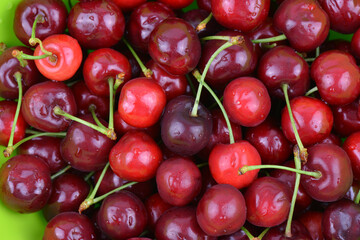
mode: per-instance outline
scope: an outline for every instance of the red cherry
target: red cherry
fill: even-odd
[[[356,180],[360,180],[360,132],[355,132],[348,137],[343,144],[343,149],[345,150],[351,161],[352,168],[354,175],[354,179]]]
[[[158,0],[158,1],[166,4],[172,8],[175,9],[179,9],[184,8],[190,5],[193,1],[194,0]]]
[[[148,217],[148,226],[150,230],[151,231],[155,231],[155,226],[157,221],[164,212],[169,209],[173,206],[163,200],[158,193],[156,193],[151,196],[145,201],[145,208],[147,209]]]
[[[129,11],[137,7],[146,2],[146,0],[130,0],[132,1],[126,0],[112,0],[119,8],[120,9],[125,12]]]
[[[322,223],[323,213],[318,211],[307,211],[307,212],[300,216],[298,219],[307,229],[311,236],[313,240],[320,240],[324,239],[322,229]]]

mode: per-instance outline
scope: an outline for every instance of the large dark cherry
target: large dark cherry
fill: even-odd
[[[51,193],[51,184],[50,171],[45,161],[38,157],[29,155],[17,155],[6,162],[0,169],[0,199],[4,204],[5,206],[14,211],[21,213],[32,213],[41,210],[46,205]]]
[[[355,180],[360,180],[360,132],[355,132],[348,137],[343,144],[343,149],[345,150],[351,161],[352,168]]]
[[[358,110],[360,106],[358,100],[356,100],[349,104],[341,106],[336,106],[332,107],[332,110],[334,118],[334,129],[336,133],[343,137],[349,136],[351,134],[355,132],[360,131],[360,115],[358,114]]]
[[[201,48],[200,41],[193,27],[189,23],[182,19],[173,17],[169,17],[156,26],[150,35],[149,43],[148,47],[149,53],[153,60],[160,64],[167,72],[176,75],[181,75],[186,74],[193,70],[198,64],[201,54]]]
[[[63,33],[66,27],[67,14],[67,10],[65,4],[60,0],[22,0],[18,5],[15,11],[14,21],[13,25],[13,29],[18,39],[24,44],[30,46],[29,41],[32,33],[32,29],[35,18],[39,15],[43,16],[44,21],[42,24],[39,20],[37,23],[35,33],[36,38],[38,38],[42,40],[51,35]]]
[[[198,109],[197,117],[192,117],[191,114],[192,108],[194,104],[194,98],[190,96],[186,96],[182,95],[173,99],[167,103],[161,122],[161,137],[166,147],[173,152],[183,156],[190,156],[195,154],[207,145],[212,131],[212,119],[211,114],[200,102]]]
[[[56,114],[52,111],[55,106],[59,106],[64,111],[72,115],[76,115],[77,111],[76,102],[71,89],[62,82],[56,82],[46,81],[34,85],[28,89],[24,96],[21,108],[21,112],[26,122],[31,126],[42,131],[53,132],[58,132],[66,130],[70,123],[70,120]]]
[[[293,220],[291,226],[291,232],[292,236],[290,237],[286,237],[285,234],[286,222],[280,225],[270,229],[263,238],[263,240],[312,240],[311,236],[304,225],[300,222],[296,220]]]
[[[62,140],[60,148],[61,154],[64,160],[74,168],[78,170],[87,172],[94,171],[98,170],[105,166],[108,161],[109,153],[116,142],[113,141],[105,135],[93,129],[78,122],[72,122],[67,132],[66,137]],[[91,115],[85,115],[80,118],[93,124],[96,124]],[[103,119],[99,119],[102,124],[106,126],[107,124]]]
[[[35,65],[34,61],[30,60],[25,61],[28,63],[24,67],[20,66],[20,62],[15,58],[12,55],[13,50],[21,51],[26,54],[33,55],[33,51],[26,47],[20,46],[12,47],[7,49],[1,54],[0,59],[0,97],[7,99],[18,99],[18,85],[14,75],[16,72],[20,72],[22,76],[22,83],[23,93],[32,85],[38,83],[41,79],[40,74]]]
[[[111,1],[100,0],[98,1],[80,2],[74,5],[71,10],[68,17],[68,27],[70,35],[77,39],[82,47],[93,49],[104,48],[113,46],[120,40],[124,33],[125,25],[125,20],[121,11],[116,4]]]
[[[322,226],[323,212],[309,210],[299,217],[298,219],[307,229],[313,240],[323,240],[324,238],[322,229],[323,227]]]

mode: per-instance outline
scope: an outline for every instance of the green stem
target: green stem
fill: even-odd
[[[316,58],[305,58],[304,60],[307,62],[311,62],[315,61]]]
[[[317,58],[320,54],[320,47],[317,47],[316,50],[316,54],[315,52]]]
[[[285,40],[288,38],[283,34],[278,36],[262,39],[256,39],[251,41],[256,44],[259,43],[268,43],[280,41]]]
[[[32,31],[31,38],[29,40],[29,44],[32,46],[36,46],[34,45],[39,44],[41,51],[45,54],[43,55],[51,56],[52,54],[52,53],[48,51],[44,48],[41,40],[35,36],[36,34],[36,26],[38,22],[43,23],[45,22],[44,16],[40,14],[38,15],[37,15],[35,19],[32,27]]]
[[[118,89],[120,85],[124,82],[125,74],[126,73],[120,73],[116,76],[113,93],[114,97],[116,96],[117,89]]]
[[[93,171],[89,173],[84,177],[85,182],[86,181],[90,181],[88,180],[96,173]]]
[[[357,195],[354,200],[355,204],[359,204],[360,202],[360,188],[357,194]]]
[[[114,131],[114,80],[113,78],[109,78],[108,80],[109,90],[110,91],[109,96],[109,122],[108,127],[110,131]]]
[[[204,162],[196,165],[199,169],[200,168],[210,165],[209,164],[208,162]]]
[[[255,238],[245,227],[241,227],[241,230],[244,231],[244,232],[249,239],[252,240]]]
[[[93,203],[95,204],[96,203],[101,201],[108,196],[114,193],[124,189],[130,186],[137,184],[139,182],[130,182],[128,183],[123,185],[105,194],[94,199]]]
[[[216,102],[214,103],[210,106],[209,105],[208,109],[211,110],[218,106],[218,105]],[[219,100],[222,102],[223,100],[223,96],[221,96]]]
[[[189,84],[191,91],[194,97],[196,96],[196,92],[195,87],[192,81],[191,80],[189,75],[188,74],[184,75],[186,76],[188,84]]]
[[[69,165],[67,166],[53,175],[51,176],[51,180],[53,180],[67,171],[72,167]]]
[[[258,237],[259,240],[261,240],[266,234],[270,229],[269,227],[265,229]]]
[[[204,29],[206,28],[207,23],[211,20],[213,16],[212,12],[201,22],[200,22],[196,28],[196,31],[199,32]]]
[[[147,68],[146,67],[142,62],[138,55],[137,54],[128,41],[124,38],[122,39],[125,44],[133,55],[136,60],[138,63],[145,77],[150,78],[151,78],[152,73],[153,74],[151,70]]]
[[[220,100],[214,92],[209,86],[208,84],[204,82],[203,85],[209,92],[212,96],[218,105],[223,114],[224,117],[228,128],[229,134],[229,136],[230,144],[236,143],[234,138],[232,129],[231,124],[225,109],[222,104]],[[198,70],[194,70],[193,73],[194,77],[199,81],[200,81],[200,74]]]
[[[100,121],[97,116],[95,112],[96,106],[92,104],[89,106],[89,110],[94,120],[98,126],[102,128],[106,128]]]
[[[218,40],[231,41],[231,37],[229,36],[209,36],[201,38],[201,41],[207,41],[214,40]]]
[[[12,51],[12,56],[18,59],[22,67],[25,67],[27,64],[26,60],[36,60],[43,59],[49,57],[49,60],[52,62],[56,62],[56,57],[51,54],[50,55],[46,54],[41,55],[37,56],[30,55],[22,53],[24,52],[22,51],[20,51],[16,49]]]
[[[318,87],[316,86],[312,88],[305,93],[305,96],[308,96],[317,91],[318,91]]]

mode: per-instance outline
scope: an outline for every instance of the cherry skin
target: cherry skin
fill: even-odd
[[[130,125],[141,128],[149,127],[155,124],[160,118],[164,108],[166,104],[166,95],[162,87],[152,80],[147,78],[139,78],[133,79],[125,84],[122,89],[120,95],[118,105],[118,111],[121,117],[124,121]]]
[[[31,126],[37,129],[48,132],[60,132],[66,130],[70,124],[70,120],[58,115],[54,114],[53,109],[55,106],[59,106],[64,111],[72,115],[77,114],[77,106],[71,89],[61,82],[55,82],[48,81],[36,84],[29,88],[27,92],[25,93],[21,107],[21,112],[26,122]]]
[[[200,41],[195,31],[191,25],[184,20],[173,17],[169,17],[156,26],[150,35],[149,43],[148,47],[149,53],[153,60],[160,64],[167,72],[176,75],[183,75],[188,73],[194,69],[197,65],[201,55],[201,48]]]
[[[360,46],[359,41],[360,35],[360,31],[357,30],[352,37],[351,42],[351,46],[350,44],[351,48],[349,49],[351,49],[351,53],[358,58],[360,57]]]
[[[134,0],[130,1],[124,0],[113,0],[113,1],[119,8],[120,10],[125,12],[129,11],[137,7],[146,2],[146,0]]]
[[[244,174],[240,175],[238,170],[244,166],[257,165],[261,165],[261,159],[259,154],[255,148],[248,141],[242,140],[232,144],[219,144],[214,147],[210,154],[209,159],[209,167],[212,175],[217,183],[224,184],[229,184],[239,189],[249,186],[257,177],[259,170],[248,171]]]
[[[291,192],[289,187],[282,182],[274,178],[270,177],[262,177],[255,180],[247,189],[244,196],[245,198],[247,209],[247,221],[254,225],[264,227],[272,227],[280,224],[284,222],[287,218],[289,213],[291,202]]]
[[[44,216],[48,221],[60,213],[65,212],[77,212],[80,205],[85,199],[88,195],[90,190],[89,184],[81,177],[77,175],[69,173],[66,173],[54,179],[52,186],[52,192],[49,200],[43,210]]]
[[[134,48],[143,52],[147,52],[150,35],[151,33],[158,24],[169,17],[175,17],[175,15],[171,9],[167,5],[160,2],[148,2],[141,5],[135,9],[131,14],[127,27],[127,37],[130,42]]]
[[[319,142],[317,143],[329,143],[334,144],[339,146],[343,145],[342,144],[340,137],[336,134],[334,133],[330,133],[330,135],[326,138]]]
[[[13,125],[15,114],[17,107],[17,103],[13,101],[9,101],[5,100],[4,101],[0,101],[0,145],[7,146],[10,138],[11,132]],[[25,133],[27,126],[27,124],[24,119],[22,114],[20,113],[15,127],[14,138],[14,144],[18,142],[24,138],[25,137]]]
[[[334,116],[334,129],[336,133],[343,137],[348,136],[353,133],[359,131],[360,131],[360,117],[358,113],[359,104],[358,101],[355,101],[351,103],[346,105],[340,106],[336,106],[332,107],[333,114]]]
[[[179,9],[184,8],[190,5],[193,1],[191,0],[160,0],[158,1],[168,5],[173,9]]]
[[[307,211],[307,212],[300,216],[298,219],[307,229],[311,236],[313,240],[324,240],[322,228],[322,223],[323,213],[318,211]]]
[[[244,197],[240,191],[231,185],[225,184],[219,184],[208,189],[199,202],[196,211],[196,218],[202,230],[207,234],[211,236],[218,236],[231,234],[239,230],[245,224],[247,210]]]
[[[135,237],[140,235],[144,230],[146,226],[148,216],[144,205],[139,198],[132,193],[125,191],[120,191],[109,196],[103,201],[97,216],[97,221],[100,228],[104,233],[112,239],[127,239],[131,237]]]
[[[296,220],[293,220],[291,226],[291,232],[292,236],[290,237],[286,237],[285,234],[286,223],[284,223],[278,226],[271,228],[266,234],[263,238],[263,240],[312,240],[311,236],[304,225],[300,222]]]
[[[80,2],[74,5],[71,10],[68,17],[68,27],[70,35],[77,39],[82,47],[92,49],[96,49],[110,47],[118,43],[124,34],[125,24],[124,16],[114,2],[101,0],[101,1]]]
[[[78,213],[72,212],[66,212],[58,215],[53,218],[47,225],[44,232],[43,240],[55,240],[72,239],[95,240],[96,238],[95,230],[94,226],[90,220],[84,215]]]
[[[328,104],[335,105],[344,105],[353,102],[360,94],[360,71],[353,56],[347,53],[336,50],[332,50],[323,53],[318,56],[311,66],[311,76],[315,81],[321,96]]]
[[[209,12],[211,12],[212,8],[211,10],[211,0],[197,0],[197,3],[200,9],[203,9]]]
[[[184,206],[191,202],[199,193],[201,189],[201,175],[200,171],[193,161],[187,158],[180,158],[172,158],[168,159],[161,164],[158,169],[156,173],[156,179],[157,187],[160,197],[166,202],[172,205],[177,206]]]
[[[46,136],[40,136],[27,141],[19,146],[19,154],[27,154],[36,156],[41,158],[46,161],[49,167],[51,174],[54,174],[62,169],[66,166],[66,162],[62,158],[60,150],[60,146],[62,139],[54,137]]]
[[[343,149],[345,150],[351,161],[352,168],[355,180],[360,180],[360,132],[355,132],[348,137],[343,144]]]
[[[331,109],[325,103],[320,100],[313,98],[303,96],[305,97],[297,97],[291,100],[290,103],[296,126],[298,132],[301,140],[305,147],[316,143],[322,140],[330,135],[332,129],[333,123],[333,117]],[[296,145],[296,141],[289,115],[287,108],[284,108],[282,112],[281,122],[281,126],[285,136],[290,141]]]
[[[226,87],[224,91],[224,97],[223,101],[224,107],[230,119],[234,122],[240,125],[247,127],[253,127],[258,125],[264,121],[268,115],[270,111],[271,106],[271,102],[270,97],[266,88],[264,84],[259,80],[255,78],[249,77],[241,77],[243,78],[238,78],[230,82]]]
[[[268,15],[270,6],[270,1],[268,0],[245,1],[227,0],[211,0],[211,9],[216,20],[222,25],[228,28],[240,30],[242,32],[247,32],[257,27],[265,20]]]
[[[51,193],[51,184],[50,171],[46,163],[42,159],[35,156],[27,155],[17,155],[6,162],[0,169],[0,188],[1,190],[0,199],[8,209],[22,213],[32,213],[41,210],[46,205]]]
[[[350,160],[345,151],[339,146],[331,144],[317,144],[308,149],[308,154],[309,152],[307,163],[303,166],[303,170],[308,171],[317,171],[321,173],[321,177],[317,179],[306,175],[302,176],[301,183],[305,190],[313,199],[324,202],[332,202],[341,199],[346,193],[352,184],[353,178],[353,174]]]
[[[155,227],[158,220],[165,211],[173,207],[172,205],[166,202],[162,199],[158,193],[156,193],[151,196],[145,201],[145,206],[147,210],[148,216],[148,229],[153,232],[155,231]]]
[[[61,154],[64,160],[74,168],[78,170],[87,172],[94,171],[98,170],[104,167],[108,161],[108,156],[115,142],[113,141],[105,135],[81,123],[77,122],[72,122],[67,131],[66,137],[62,140],[60,148]],[[95,125],[96,124],[91,115],[85,115],[80,118]],[[105,125],[107,124],[103,119],[99,119],[102,124]]]
[[[28,60],[26,62],[26,66],[22,67],[17,59],[12,56],[12,53],[15,49],[29,55],[33,55],[33,51],[26,47],[20,46],[12,47],[7,49],[1,54],[0,59],[0,97],[7,99],[17,99],[19,94],[17,81],[14,76],[15,72],[20,72],[22,77],[22,87],[24,93],[31,86],[39,82],[42,78],[40,74],[35,65],[34,61]]]
[[[351,186],[348,191],[344,197],[344,198],[348,199],[352,201],[355,201],[355,199],[357,195],[360,190],[360,181],[358,181],[354,180]]]
[[[328,16],[317,1],[311,0],[285,0],[276,11],[274,15],[274,26],[279,30],[285,34],[290,43],[293,48],[300,52],[308,52],[313,50],[323,43],[328,35],[330,27],[330,21]]]
[[[35,34],[36,38],[43,40],[51,35],[58,34],[62,34],[66,28],[67,10],[65,5],[63,1],[55,0],[22,0],[17,6],[15,12],[13,27],[14,32],[18,39],[25,45],[30,46],[29,41],[32,34],[32,29],[34,21],[37,16],[42,15],[44,22],[38,21],[36,27]]]

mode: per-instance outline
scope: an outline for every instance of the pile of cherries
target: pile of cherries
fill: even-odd
[[[43,240],[78,239],[155,239],[249,239],[253,240],[286,239],[327,239],[360,240],[360,77],[360,2],[355,0],[197,0],[198,9],[183,11],[193,0],[80,0],[68,11],[61,0],[22,0],[16,8],[13,31],[24,46],[7,47],[1,43],[0,68],[0,144],[6,147],[2,154],[9,158],[0,169],[0,200],[9,208],[20,213],[42,212],[48,222]],[[327,40],[330,31],[353,34],[351,42],[343,40]]]

